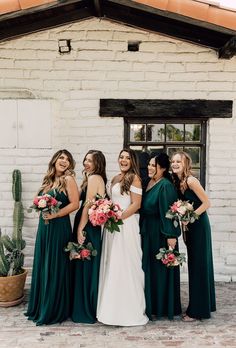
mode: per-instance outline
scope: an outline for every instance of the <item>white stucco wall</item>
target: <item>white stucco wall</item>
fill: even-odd
[[[0,149],[0,224],[3,232],[10,233],[12,222],[11,173],[14,168],[22,170],[23,188],[23,202],[26,209],[29,205],[40,184],[52,154],[60,148],[66,148],[72,152],[77,162],[78,181],[80,181],[82,168],[81,163],[84,155],[88,149],[95,148],[102,150],[107,158],[109,179],[118,169],[116,161],[118,153],[123,145],[123,118],[99,118],[99,98],[172,99],[203,99],[232,100],[236,101],[236,58],[229,60],[219,60],[215,52],[209,49],[103,20],[92,19],[64,26],[0,43],[0,99],[23,99],[33,98],[50,100],[52,113],[51,123],[52,149],[29,149],[16,148]],[[225,281],[236,280],[236,141],[236,116],[234,107],[232,119],[210,119],[208,127],[207,162],[206,188],[212,205],[209,211],[212,227],[216,279]],[[23,235],[27,241],[26,256],[26,266],[31,267],[37,220],[36,216],[26,212]],[[58,39],[71,39],[72,50],[70,54],[62,55],[58,53]],[[140,52],[127,52],[127,40],[141,40]]]

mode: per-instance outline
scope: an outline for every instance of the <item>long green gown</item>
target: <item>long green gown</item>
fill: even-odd
[[[91,258],[91,260],[72,260],[72,273],[73,277],[72,296],[73,300],[71,318],[74,322],[83,323],[89,323],[91,324],[96,322],[96,313],[98,293],[98,286],[100,262],[101,250],[101,226],[93,226],[89,220],[84,229],[86,232],[86,237],[85,244],[91,242],[93,246],[97,251],[97,256]],[[81,217],[84,204],[86,197],[86,191],[82,191],[81,196],[82,204],[75,217],[73,232],[73,238],[77,243],[77,230]]]
[[[65,320],[69,317],[70,312],[70,263],[68,254],[63,250],[72,237],[72,229],[69,214],[63,217],[52,219],[47,225],[40,214],[39,222],[36,239],[35,247],[31,286],[28,309],[25,314],[29,320],[33,320],[38,325],[59,323]],[[65,193],[53,190],[54,194],[50,191],[48,193],[53,195],[57,200],[62,202],[60,209],[69,204],[69,200]]]
[[[211,233],[210,225],[207,213],[205,212],[193,223],[188,225],[188,231],[186,231],[186,242],[188,258],[189,293],[189,304],[186,312],[188,316],[199,319],[210,318],[212,312],[216,310],[215,290],[212,252]],[[193,191],[188,188],[181,197],[182,199],[187,200],[194,205],[195,211],[202,203]]]
[[[172,183],[167,178],[163,178],[150,189],[144,193],[141,212],[141,228],[143,255],[143,268],[145,275],[145,287],[146,309],[146,313],[151,321],[155,315],[159,319],[164,316],[173,319],[174,315],[179,315],[181,312],[180,289],[180,278],[179,265],[172,268],[167,268],[161,261],[156,259],[155,255],[158,253],[160,248],[167,247],[167,238],[175,237],[176,238],[180,235],[180,231],[179,227],[174,227],[173,222],[165,217],[167,211],[172,203],[177,200],[177,193]]]

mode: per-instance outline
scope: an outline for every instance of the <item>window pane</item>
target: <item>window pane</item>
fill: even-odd
[[[192,167],[195,168],[199,168],[200,166],[200,148],[198,147],[185,147],[184,150],[185,151],[189,154],[192,160]]]
[[[164,148],[164,146],[149,146],[148,145],[147,150],[151,157],[156,155],[165,151]]]
[[[185,127],[185,141],[189,141],[198,142],[201,140],[201,125],[199,124],[186,124]]]
[[[144,151],[143,146],[136,145],[138,146],[134,145],[131,145],[130,148],[131,149],[135,150],[136,152],[140,152]]]
[[[167,154],[169,155],[170,159],[173,154],[174,153],[178,151],[183,151],[183,147],[169,147],[168,145],[167,150]]]
[[[131,124],[130,127],[130,141],[132,142],[136,142],[145,141],[145,131],[146,125],[144,124]]]
[[[164,142],[165,140],[165,125],[163,124],[148,124],[147,127],[147,141],[152,142]]]
[[[183,141],[184,139],[184,125],[182,124],[167,124],[166,127],[166,141],[173,142]]]

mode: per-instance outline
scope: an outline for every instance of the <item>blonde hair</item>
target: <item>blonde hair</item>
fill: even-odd
[[[67,150],[63,149],[56,152],[53,156],[48,165],[48,169],[41,186],[39,190],[44,192],[45,188],[48,191],[53,188],[54,189],[58,189],[59,192],[67,190],[66,189],[66,178],[68,175],[73,176],[75,176],[74,167],[75,169],[75,162],[71,153]],[[62,154],[65,154],[68,158],[69,163],[69,167],[67,169],[64,173],[64,174],[59,177],[56,176],[56,171],[55,164],[58,159]]]
[[[173,152],[171,159],[176,155],[180,155],[181,159],[183,163],[183,172],[180,179],[178,176],[174,174],[173,175],[173,179],[174,183],[182,192],[186,190],[188,188],[188,184],[187,183],[188,177],[193,175],[192,170],[192,160],[188,153],[187,153],[183,151],[178,151],[174,153]]]

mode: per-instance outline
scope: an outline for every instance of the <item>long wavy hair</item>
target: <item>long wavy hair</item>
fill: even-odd
[[[39,190],[44,192],[45,188],[48,191],[53,188],[54,189],[58,189],[60,193],[61,191],[65,191],[66,187],[66,183],[65,179],[67,175],[75,176],[74,168],[76,163],[72,155],[68,150],[64,149],[63,149],[56,152],[51,159],[48,165],[48,169],[44,178],[41,186]],[[56,176],[56,170],[55,165],[58,159],[62,154],[66,155],[68,157],[69,165],[69,166],[65,172],[60,177]]]
[[[93,175],[100,175],[103,179],[106,187],[107,180],[106,171],[106,160],[104,155],[101,151],[97,150],[89,150],[84,157],[83,162],[83,166],[86,159],[87,155],[91,154],[92,156],[94,168],[94,171],[90,174],[88,175],[84,169],[82,173],[83,173],[83,180],[81,186],[80,186],[82,190],[85,190],[88,180],[88,176]]]
[[[192,170],[192,160],[188,153],[187,153],[183,151],[178,151],[174,153],[173,152],[171,159],[176,155],[180,155],[183,165],[183,172],[180,179],[174,172],[172,175],[173,181],[176,187],[182,192],[184,192],[188,187],[187,181],[188,177],[193,175]]]
[[[170,172],[169,174],[170,166],[170,161],[169,156],[165,153],[159,153],[159,154],[153,157],[155,161],[155,166],[159,165],[162,169],[166,169],[165,170],[163,173],[163,177],[167,178],[168,180],[172,182],[172,178]]]
[[[121,190],[121,194],[125,193],[129,194],[130,188],[136,174],[140,179],[139,166],[139,161],[136,153],[134,150],[127,148],[125,148],[120,151],[118,158],[119,159],[122,153],[122,152],[126,152],[129,154],[130,160],[130,169],[126,172],[121,181],[120,186]]]

